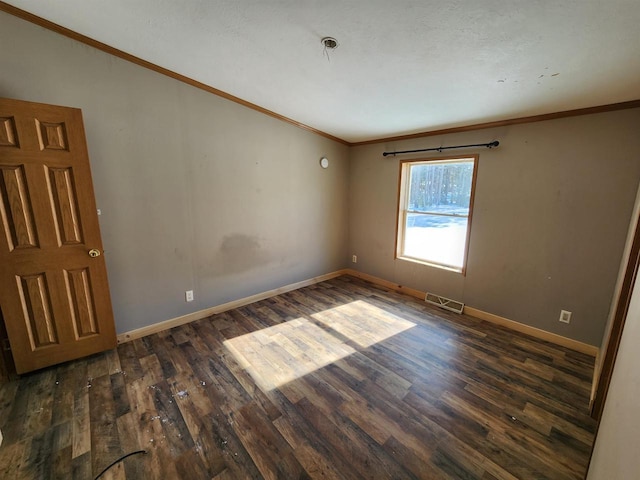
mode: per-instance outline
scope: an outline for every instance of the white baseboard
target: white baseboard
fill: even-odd
[[[348,270],[340,270],[330,273],[284,286],[229,302],[185,315],[167,320],[117,335],[118,343],[122,343],[156,333],[216,314],[230,310],[291,291],[334,278],[346,274]]]
[[[596,357],[599,351],[598,347],[581,342],[549,332],[503,317],[474,308],[465,305],[463,313],[476,318],[500,325],[515,331],[568,348],[592,356]],[[412,288],[403,286],[368,274],[349,269],[344,272],[349,275],[369,281],[372,283],[424,300],[426,293]]]

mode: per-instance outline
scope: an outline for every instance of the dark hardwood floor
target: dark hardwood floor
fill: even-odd
[[[27,375],[0,388],[0,426],[5,438],[0,450],[0,479],[92,479],[118,457],[143,449],[148,453],[129,456],[100,477],[106,479],[179,479],[309,478],[358,479],[581,479],[585,474],[595,426],[587,411],[594,358],[472,318],[431,308],[423,302],[344,276],[121,345],[116,350]]]

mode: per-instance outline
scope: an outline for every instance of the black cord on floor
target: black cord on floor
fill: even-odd
[[[98,474],[94,479],[95,480],[99,479],[99,478],[111,468],[118,463],[122,461],[128,457],[137,454],[147,454],[147,450],[140,450],[132,452],[122,456],[103,469],[103,471]]]

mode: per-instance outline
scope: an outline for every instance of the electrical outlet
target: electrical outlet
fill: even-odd
[[[565,323],[569,324],[571,319],[572,312],[563,310],[561,310],[559,321],[563,323]]]
[[[352,255],[352,263],[357,263],[357,255]]]
[[[187,290],[189,291],[185,291],[185,301],[188,302],[192,302],[194,299],[194,294],[193,290]]]

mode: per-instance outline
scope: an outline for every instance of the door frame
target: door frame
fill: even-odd
[[[601,419],[616,359],[628,312],[632,294],[640,266],[640,214],[636,221],[635,229],[620,291],[618,296],[610,331],[609,338],[604,353],[599,375],[595,380],[597,384],[590,415],[597,421]]]

